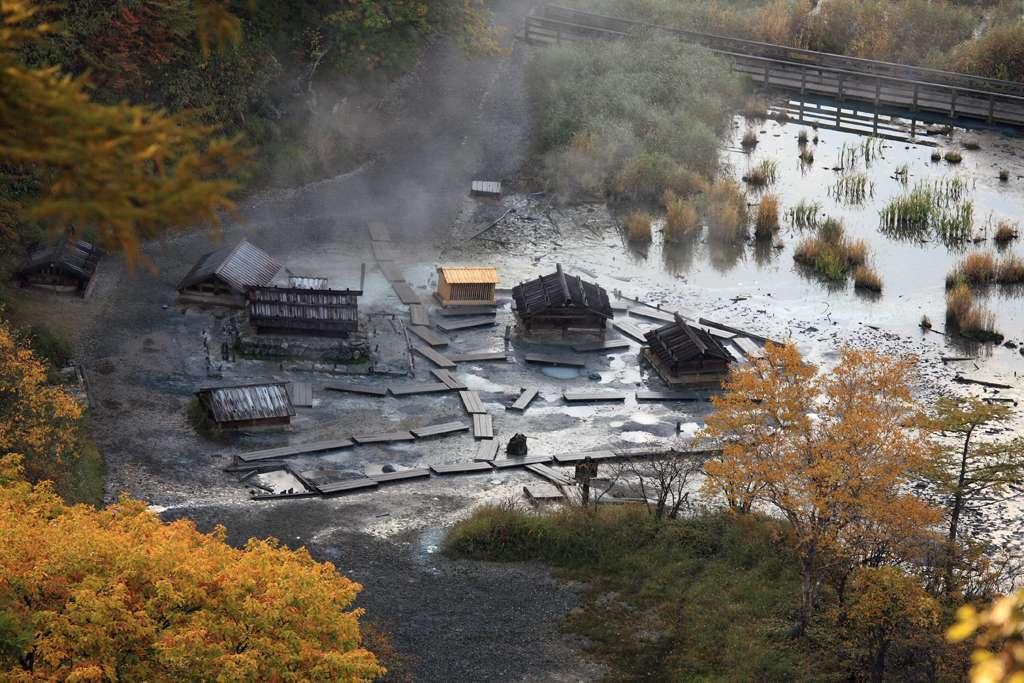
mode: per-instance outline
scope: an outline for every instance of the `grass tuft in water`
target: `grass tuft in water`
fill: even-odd
[[[700,234],[701,226],[698,212],[693,201],[681,198],[671,191],[666,191],[663,201],[666,211],[666,217],[664,231],[664,238],[666,242],[677,243],[693,239]]]
[[[650,243],[652,240],[652,233],[651,226],[653,219],[649,213],[645,212],[634,212],[628,218],[626,222],[627,232],[627,238],[629,242],[640,243]]]
[[[957,332],[964,337],[981,341],[1001,341],[1003,336],[995,330],[995,315],[991,310],[975,301],[974,296],[968,285],[961,283],[948,292],[946,298],[946,317],[947,327]]]
[[[807,229],[817,229],[819,222],[819,216],[822,210],[822,205],[815,201],[801,200],[799,203],[789,209],[786,213],[787,218],[792,224],[795,227],[802,230]]]
[[[870,197],[874,195],[874,186],[865,172],[852,171],[843,174],[834,185],[829,187],[829,194],[840,203],[852,206],[860,206]]]
[[[773,159],[763,159],[753,166],[744,177],[743,180],[753,187],[764,187],[774,183],[777,178],[777,162]]]
[[[759,239],[770,239],[780,230],[779,215],[779,201],[777,196],[773,194],[764,194],[761,199],[755,221],[755,236]]]
[[[891,200],[880,212],[880,230],[889,237],[911,239],[938,238],[946,244],[958,244],[970,238],[974,222],[973,203],[967,199],[968,183],[958,176],[933,182],[919,182],[908,192]]]

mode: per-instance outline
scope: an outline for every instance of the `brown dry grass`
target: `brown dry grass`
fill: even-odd
[[[995,278],[998,283],[1004,285],[1013,285],[1024,284],[1024,260],[1015,254],[1008,254],[1002,258],[998,264],[996,271]]]
[[[973,294],[967,284],[960,283],[948,292],[946,298],[946,315],[947,325],[957,330],[961,335],[969,337],[987,338],[999,336],[995,331],[995,315],[990,309],[975,302]]]
[[[699,235],[701,226],[698,212],[693,202],[681,198],[670,192],[666,192],[662,199],[666,209],[666,219],[664,231],[665,242],[680,242],[692,239]]]
[[[994,240],[998,243],[1005,244],[1017,238],[1018,236],[1018,230],[1016,224],[1006,220],[1001,220],[997,225],[994,236]]]
[[[882,292],[882,281],[880,277],[874,269],[867,265],[860,265],[855,268],[853,276],[855,287],[873,292]]]
[[[869,252],[869,247],[867,242],[863,239],[844,239],[842,243],[843,251],[847,261],[852,266],[861,266],[866,264]]]
[[[951,289],[962,283],[975,286],[982,286],[990,284],[995,280],[997,269],[997,264],[994,256],[987,252],[973,252],[965,256],[963,260],[946,275],[946,289]]]
[[[626,222],[628,241],[639,243],[650,243],[652,239],[652,231],[651,226],[653,219],[648,212],[637,212],[631,213]]]
[[[776,194],[766,194],[762,196],[758,209],[755,221],[755,236],[763,239],[770,238],[779,231],[780,227],[779,218],[779,200]]]
[[[748,233],[747,224],[748,220],[745,193],[738,183],[731,179],[722,179],[715,182],[707,194],[708,206],[709,238],[722,242],[735,242],[745,239]]]

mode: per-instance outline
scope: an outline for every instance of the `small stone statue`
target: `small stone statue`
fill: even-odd
[[[527,437],[521,433],[517,433],[509,440],[506,451],[508,456],[526,456],[528,452],[527,441]]]

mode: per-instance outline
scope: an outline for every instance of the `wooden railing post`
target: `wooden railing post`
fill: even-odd
[[[874,105],[877,109],[880,103],[881,80],[876,77],[875,84],[875,90]]]
[[[988,122],[989,123],[994,123],[994,105],[995,103],[994,94],[990,94],[989,97]]]
[[[951,93],[950,118],[954,119],[956,115],[957,90],[953,89],[952,88]]]
[[[807,75],[806,69],[801,70],[801,88],[800,90],[802,98],[806,96],[806,73]]]
[[[912,111],[917,112],[918,108],[919,84],[915,82],[913,89],[913,102]]]
[[[844,75],[842,72],[838,72],[837,76],[838,80],[838,89],[837,98],[838,102],[843,102],[843,93]]]

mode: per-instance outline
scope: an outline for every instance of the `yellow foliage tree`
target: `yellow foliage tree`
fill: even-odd
[[[937,511],[906,491],[912,476],[926,465],[930,450],[925,436],[909,428],[919,416],[908,386],[912,365],[911,359],[893,359],[874,352],[844,349],[837,365],[829,374],[804,361],[794,345],[768,345],[764,359],[732,370],[722,395],[713,399],[714,410],[706,420],[705,434],[722,444],[722,456],[706,463],[709,487],[724,494],[732,508],[747,512],[758,502],[784,515],[793,530],[802,578],[801,610],[795,633],[803,633],[810,621],[822,580],[828,570],[853,558],[887,560],[892,543],[913,533],[920,534],[937,520]]]
[[[350,605],[362,587],[338,574],[330,563],[316,563],[304,549],[292,551],[273,540],[250,540],[242,551],[226,545],[222,526],[209,534],[199,533],[190,521],[163,523],[140,502],[125,498],[105,509],[65,505],[46,483],[34,486],[20,479],[20,458],[8,455],[0,461],[0,678],[7,680],[131,680],[164,681],[203,680],[372,680],[384,673],[372,653],[362,647],[358,619],[362,612]]]
[[[38,8],[29,0],[1,0],[0,5],[0,164],[36,179],[41,191],[14,202],[13,215],[48,223],[58,230],[93,231],[104,245],[124,251],[131,264],[141,257],[141,242],[172,227],[201,223],[217,226],[219,212],[235,208],[228,196],[237,186],[230,176],[246,158],[234,141],[214,136],[215,128],[199,124],[194,113],[186,111],[171,115],[143,106],[95,104],[89,97],[86,78],[71,78],[55,68],[31,69],[21,64],[20,53],[42,40],[54,28],[39,19]],[[198,30],[204,46],[210,41],[238,35],[220,3],[204,2],[199,5]]]
[[[31,351],[18,343],[7,324],[0,322],[0,419],[0,455],[17,453],[24,456],[26,474],[32,481],[53,480],[62,482],[77,456],[78,424],[83,410],[76,401],[59,387],[47,384],[47,369]]]
[[[976,647],[972,655],[973,664],[970,675],[972,683],[1024,683],[1024,589],[1014,594],[997,599],[989,608],[981,612],[970,606],[963,607],[958,611],[957,622],[948,632],[950,639],[957,643],[974,637]]]

